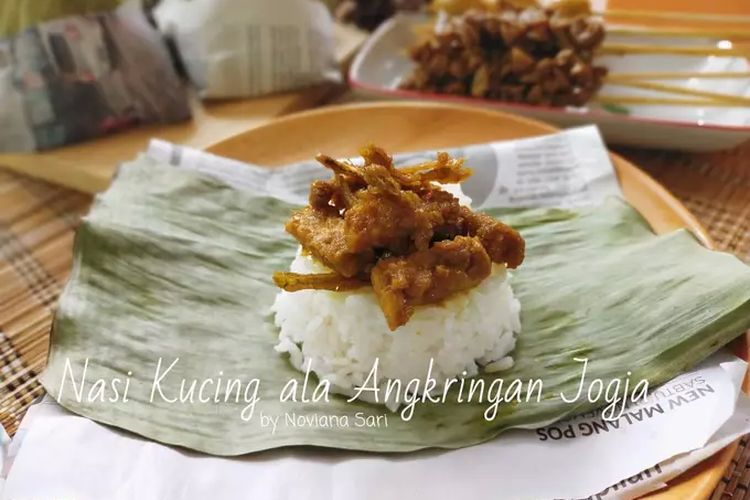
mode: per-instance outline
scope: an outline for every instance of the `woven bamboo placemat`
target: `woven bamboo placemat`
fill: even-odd
[[[14,433],[26,409],[43,391],[36,377],[45,366],[53,311],[71,266],[73,235],[80,216],[86,212],[90,201],[89,196],[0,170],[0,371],[2,379],[0,383],[0,422],[9,434]]]
[[[91,202],[90,196],[25,177],[0,169],[0,374],[0,421],[10,435],[15,432],[27,408],[43,391],[36,378],[45,365],[53,310],[71,267],[73,235],[81,215],[86,213]],[[750,263],[750,142],[728,153],[698,155],[619,148],[617,151],[644,168],[683,201],[709,231],[720,249],[732,252]],[[750,445],[746,437],[738,449],[732,465],[714,494],[713,499],[744,498],[750,486]]]
[[[627,148],[614,148],[614,150],[645,170],[666,187],[695,215],[709,232],[720,250],[731,252],[750,264],[750,141],[729,152],[703,154],[693,154],[659,151],[652,151]]]

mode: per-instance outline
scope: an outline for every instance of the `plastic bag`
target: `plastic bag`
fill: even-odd
[[[340,79],[340,74],[334,58],[333,41],[333,23],[328,9],[320,2],[312,0],[162,0],[154,11],[154,16],[161,31],[173,39],[189,77],[205,98],[247,97],[288,90]]]

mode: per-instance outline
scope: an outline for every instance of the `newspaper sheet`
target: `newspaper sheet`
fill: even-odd
[[[154,11],[154,16],[162,32],[173,39],[190,78],[206,98],[247,97],[294,89],[341,78],[334,58],[333,23],[330,14],[322,2],[307,0],[280,0],[257,2],[248,2],[244,0],[163,0]]]

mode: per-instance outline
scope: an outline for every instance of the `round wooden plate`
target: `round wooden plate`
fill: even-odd
[[[550,125],[504,113],[473,108],[427,103],[399,103],[362,104],[323,108],[288,116],[213,145],[208,150],[219,155],[262,165],[274,166],[312,159],[319,151],[334,156],[355,156],[359,147],[368,143],[375,143],[390,152],[401,152],[445,148],[485,142],[514,139],[548,134],[559,130]],[[684,227],[688,228],[707,246],[712,246],[709,236],[690,212],[666,190],[649,176],[619,156],[611,154],[626,199],[645,217],[658,234]],[[727,448],[669,483],[669,487],[649,496],[653,498],[678,500],[706,498],[712,493],[735,452],[736,444]]]

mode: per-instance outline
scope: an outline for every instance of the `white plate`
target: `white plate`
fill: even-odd
[[[456,102],[488,108],[503,109],[563,126],[568,126],[594,123],[598,125],[607,141],[612,143],[690,151],[712,151],[731,148],[750,139],[750,107],[724,107],[649,105],[628,105],[629,115],[613,113],[597,107],[581,108],[556,108],[508,103],[493,100],[401,90],[397,85],[411,70],[412,64],[405,51],[415,43],[414,25],[426,22],[425,15],[397,15],[382,25],[368,40],[356,57],[350,69],[349,80],[354,90],[362,95],[403,99],[427,99],[446,102]],[[740,57],[651,55],[629,55],[625,56],[605,56],[600,59],[614,72],[631,71],[750,71],[747,59]],[[663,82],[687,87],[750,97],[750,79],[712,79],[690,78]],[[607,85],[601,92],[607,94],[670,97],[675,95],[611,85]],[[666,40],[662,38],[658,42],[672,45],[692,43],[705,44],[707,41]],[[628,38],[630,43],[650,43],[652,40]],[[610,37],[610,41],[619,41],[614,37]]]

